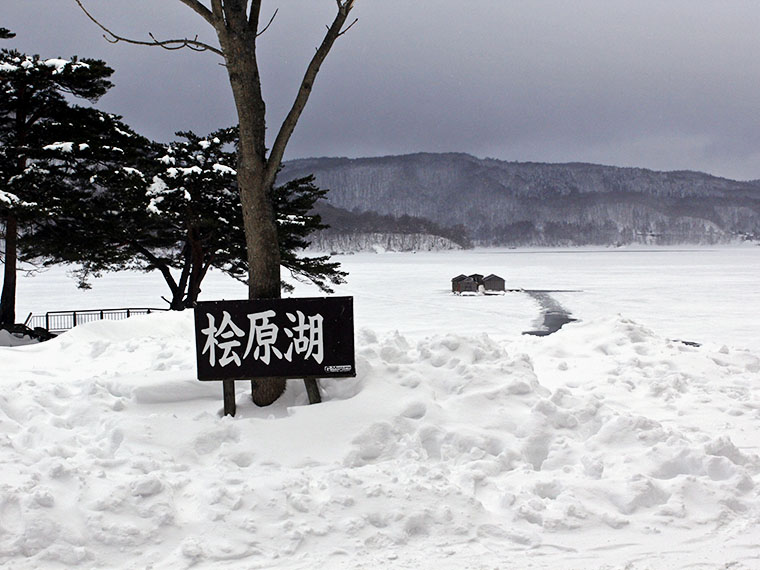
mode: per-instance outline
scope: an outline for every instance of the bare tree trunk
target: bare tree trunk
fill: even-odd
[[[229,77],[239,119],[239,141],[237,163],[237,176],[242,208],[247,251],[249,299],[281,297],[280,256],[276,224],[266,174],[267,164],[265,140],[265,105],[262,95],[255,50],[255,29],[250,30],[244,17],[241,29],[235,29],[234,33],[220,32],[219,36],[225,55]],[[253,402],[260,406],[269,405],[282,395],[286,386],[285,378],[262,378],[251,382]]]
[[[183,264],[176,290],[173,293],[172,310],[182,311],[187,307],[185,291],[188,289],[188,282],[190,281],[192,261],[192,254],[191,247],[189,243],[189,230],[188,237],[185,242],[182,253],[183,257]]]
[[[256,43],[261,2],[256,0],[251,3],[250,14],[246,13],[247,1],[229,0],[222,2],[215,0],[212,4],[212,13],[205,16],[215,27],[225,59],[239,121],[238,180],[246,239],[249,274],[249,298],[279,298],[281,293],[280,256],[276,222],[270,196],[286,147],[301,114],[310,96],[315,79],[334,42],[341,34],[348,15],[353,8],[354,0],[339,0],[336,17],[308,65],[292,107],[279,130],[268,158],[265,139],[266,127],[266,109],[261,90],[261,83],[256,55]],[[264,378],[252,382],[252,396],[254,403],[261,406],[271,404],[285,391],[285,379]]]
[[[6,220],[6,224],[4,274],[2,293],[0,297],[0,328],[8,327],[15,324],[15,306],[17,275],[16,276],[17,264],[17,243],[18,223],[16,218],[12,214],[8,214]]]
[[[17,279],[18,241],[18,219],[11,210],[6,216],[5,259],[3,288],[0,297],[0,328],[9,327],[15,324],[15,310]],[[17,149],[23,149],[26,143],[28,126],[28,121],[26,105],[24,104],[17,109],[15,119],[15,144]],[[17,157],[16,174],[21,174],[26,170],[27,160],[22,151]],[[19,90],[18,97],[23,101],[27,100],[26,86],[22,86]]]
[[[224,57],[235,102],[239,123],[239,139],[237,173],[247,250],[249,298],[280,298],[280,256],[276,223],[270,198],[270,192],[284,155],[285,149],[311,93],[315,78],[335,41],[353,25],[343,28],[348,16],[354,6],[355,0],[336,0],[337,13],[308,66],[291,109],[280,127],[268,157],[266,146],[266,110],[261,91],[261,84],[256,55],[257,36],[269,27],[268,23],[260,33],[259,20],[262,4],[262,0],[211,0],[210,7],[198,0],[178,0],[199,15],[216,30],[221,49],[195,39],[158,40],[146,41],[133,40],[115,34],[87,12],[80,0],[75,0],[90,19],[106,32],[106,37],[114,42],[125,41],[133,44],[159,46],[169,49],[193,48],[202,51],[207,50]],[[286,381],[277,379],[263,379],[252,383],[254,402],[260,405],[270,405],[284,390]]]
[[[184,301],[184,308],[192,308],[195,304],[201,291],[201,284],[206,274],[208,268],[213,259],[213,255],[210,255],[208,262],[204,254],[203,245],[196,228],[191,228],[188,232],[188,241],[190,252],[190,265],[189,278],[187,281],[187,292]]]
[[[280,298],[280,257],[276,223],[270,198],[270,191],[283,158],[285,149],[311,93],[315,78],[335,41],[353,25],[344,26],[356,0],[336,0],[337,13],[309,64],[291,109],[277,134],[268,158],[265,141],[266,116],[256,55],[256,39],[269,25],[260,31],[258,23],[263,0],[211,0],[209,6],[199,0],[178,0],[194,11],[216,30],[221,49],[195,39],[185,38],[159,41],[151,37],[151,41],[140,41],[119,36],[103,25],[87,11],[80,0],[75,0],[88,17],[106,33],[106,38],[115,43],[121,41],[141,45],[160,46],[169,49],[191,48],[200,51],[207,50],[224,57],[238,115],[240,133],[237,170],[247,248],[249,298]],[[253,401],[260,405],[267,405],[277,399],[285,389],[285,380],[264,379],[253,383]]]

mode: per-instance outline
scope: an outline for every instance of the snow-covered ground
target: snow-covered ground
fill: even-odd
[[[247,397],[246,383],[238,383],[238,416],[221,418],[221,385],[196,381],[191,313],[167,313],[81,326],[45,344],[0,349],[0,565],[4,568],[203,568],[352,569],[357,568],[506,569],[760,569],[760,329],[760,246],[702,249],[514,250],[344,256],[351,281],[336,293],[355,296],[357,378],[322,381],[324,404],[309,406],[302,382],[291,380],[284,398],[270,408],[256,408]],[[19,315],[50,310],[162,305],[163,283],[158,275],[109,275],[83,293],[57,268],[19,283]],[[501,274],[511,289],[565,290],[552,296],[579,319],[548,338],[521,335],[539,323],[539,306],[521,291],[495,297],[451,296],[450,277],[476,272]],[[204,287],[204,299],[245,297],[244,286],[212,273]],[[297,294],[314,295],[306,285]]]

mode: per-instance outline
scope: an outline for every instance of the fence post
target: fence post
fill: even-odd
[[[45,316],[45,326],[46,330],[50,331],[49,314],[50,313],[46,313]]]
[[[77,326],[77,313],[76,311],[72,311],[72,321],[73,323],[72,328],[76,326]]]

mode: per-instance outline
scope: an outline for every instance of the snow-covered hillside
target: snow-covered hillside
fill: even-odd
[[[758,304],[759,247],[702,251],[489,251],[348,256],[341,258],[352,277],[338,293],[355,296],[358,377],[322,382],[324,403],[310,407],[301,381],[290,381],[286,395],[273,407],[258,409],[246,398],[245,383],[238,383],[238,416],[221,418],[221,385],[196,381],[191,313],[168,313],[82,326],[44,344],[0,349],[0,563],[5,568],[250,568],[611,569],[760,568],[760,326],[746,310]],[[520,291],[497,297],[459,297],[449,294],[449,277],[476,271],[503,274],[510,288],[565,290],[553,295],[580,320],[547,337],[521,336],[539,320],[539,306]],[[22,282],[24,305],[62,302],[68,292],[44,289],[44,276]],[[132,304],[118,290],[119,277],[109,277],[90,292],[93,303]],[[214,276],[204,289],[205,299],[242,296],[244,287]]]
[[[309,249],[319,252],[353,253],[362,252],[408,252],[458,250],[463,248],[447,238],[428,234],[369,233],[339,234],[324,232],[320,232],[310,238],[311,244]]]
[[[464,226],[469,239],[478,244],[509,246],[605,245],[648,243],[668,245],[685,243],[708,244],[735,242],[747,237],[760,237],[760,183],[735,181],[696,172],[659,172],[638,168],[625,168],[579,163],[557,164],[508,162],[492,159],[480,159],[461,153],[418,153],[409,155],[351,159],[343,158],[320,158],[296,160],[286,163],[282,175],[283,180],[314,174],[318,186],[331,189],[326,197],[331,205],[354,212],[368,212],[396,216],[407,215],[427,219],[443,227]]]

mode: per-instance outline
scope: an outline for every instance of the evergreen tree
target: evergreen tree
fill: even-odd
[[[91,108],[71,107],[72,124],[56,124],[54,128],[59,141],[42,148],[49,154],[31,164],[43,163],[45,168],[38,168],[36,186],[42,189],[41,198],[36,206],[39,215],[25,226],[20,259],[50,265],[60,263],[81,264],[78,274],[80,287],[89,288],[88,278],[104,271],[136,267],[133,261],[134,253],[128,243],[130,237],[140,231],[149,220],[145,211],[145,178],[140,168],[149,164],[158,151],[158,146],[135,133],[117,117]],[[114,199],[113,193],[119,194],[118,204]]]
[[[192,306],[199,296],[201,283],[211,266],[217,267],[237,278],[245,271],[244,264],[232,254],[236,249],[231,245],[242,228],[241,216],[235,211],[237,200],[235,181],[235,156],[224,149],[234,142],[234,129],[222,129],[202,138],[190,132],[176,133],[180,139],[164,147],[164,153],[156,159],[146,197],[149,201],[145,210],[151,215],[153,232],[149,235],[143,232],[137,236],[137,247],[163,274],[172,292],[171,309],[181,309]],[[180,271],[179,279],[174,281],[170,273],[170,267]]]
[[[103,61],[88,59],[42,59],[37,55],[29,56],[14,50],[1,49],[0,54],[0,171],[0,220],[5,228],[4,267],[3,289],[0,298],[0,328],[13,325],[15,320],[16,275],[20,236],[25,226],[45,215],[45,186],[41,183],[52,166],[72,147],[55,145],[65,139],[57,138],[64,127],[74,128],[81,110],[67,101],[66,95],[94,102],[112,86],[108,79],[113,72]],[[6,37],[10,34],[5,30],[2,35]]]
[[[243,282],[248,279],[244,231],[235,171],[237,130],[229,128],[201,137],[191,132],[178,133],[179,140],[167,145],[151,145],[142,140],[128,147],[142,152],[124,152],[122,162],[108,163],[106,156],[98,173],[72,167],[66,170],[66,176],[77,175],[77,181],[56,184],[57,188],[77,187],[56,197],[54,215],[49,219],[67,221],[39,224],[29,239],[28,255],[43,258],[49,263],[80,263],[80,286],[88,287],[89,277],[127,268],[161,272],[171,292],[170,308],[178,310],[193,306],[201,290],[201,283],[212,266]],[[327,192],[317,188],[309,176],[274,189],[272,200],[276,210],[282,262],[295,278],[310,280],[326,292],[331,292],[331,285],[341,283],[345,275],[329,257],[305,255],[301,250],[308,246],[307,235],[324,227],[319,216],[311,213],[313,206]],[[122,146],[136,142],[132,132]]]
[[[165,257],[153,261],[163,266],[162,271],[173,293],[172,308],[192,307],[198,297],[201,282],[210,267],[214,267],[245,283],[249,277],[245,236],[235,168],[236,160],[237,128],[221,129],[202,138],[191,132],[176,133],[181,139],[167,146],[165,154],[158,159],[161,169],[154,174],[147,194],[150,200],[147,209],[154,214],[154,226],[160,228],[151,237],[164,236],[175,243],[172,249],[161,247]],[[326,292],[332,292],[330,285],[342,283],[345,275],[328,257],[304,255],[302,250],[310,245],[306,236],[324,227],[319,216],[311,213],[314,205],[327,192],[317,188],[310,176],[273,189],[271,198],[276,216],[281,263],[295,278],[309,280]],[[169,267],[181,270],[180,277],[175,286],[167,276]]]
[[[273,189],[271,199],[277,220],[281,262],[296,280],[308,280],[317,285],[322,291],[330,294],[333,290],[331,286],[343,283],[346,273],[340,270],[340,263],[331,261],[330,255],[316,256],[303,254],[303,250],[311,244],[308,238],[313,232],[329,228],[314,211],[315,204],[327,194],[328,190],[318,188],[314,183],[314,175],[296,179]],[[245,254],[244,234],[239,241],[241,257]],[[289,285],[283,282],[282,289],[289,290]]]

